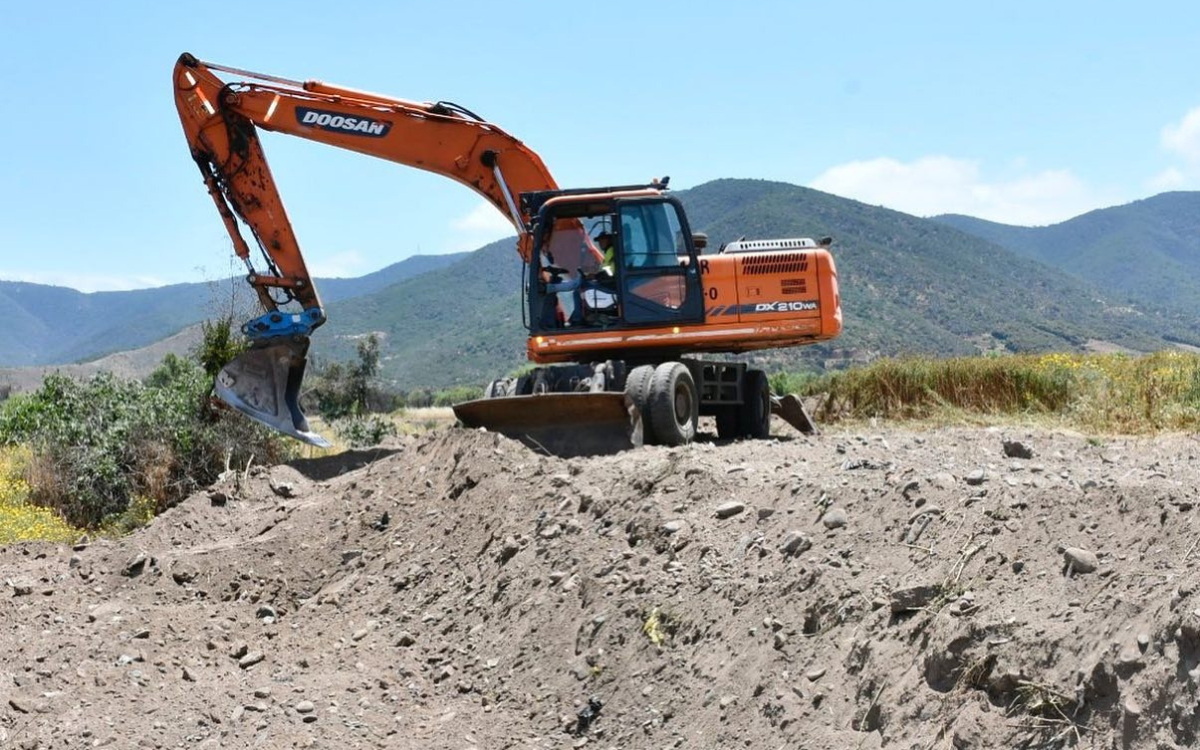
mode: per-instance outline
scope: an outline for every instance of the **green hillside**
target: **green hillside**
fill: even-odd
[[[1044,262],[1095,284],[1114,299],[1131,301],[1141,307],[1163,311],[1184,323],[1196,323],[1195,310],[1200,309],[1200,192],[1170,192],[1118,207],[1096,210],[1061,223],[1044,227],[1018,227],[957,215],[939,216],[934,220],[1003,246],[1015,253]]]
[[[909,353],[970,354],[985,350],[1032,351],[1080,349],[1095,339],[1142,351],[1162,348],[1170,338],[1200,345],[1200,336],[1188,326],[1107,302],[1095,286],[941,223],[782,183],[731,179],[711,182],[677,194],[687,207],[693,230],[708,232],[713,253],[724,242],[742,237],[832,236],[840,274],[846,333],[830,345],[755,354],[749,359],[774,367],[815,367],[850,350],[862,356]],[[355,336],[374,331],[383,334],[383,375],[399,388],[485,382],[524,363],[524,341],[519,294],[521,269],[512,238],[487,246],[454,265],[400,283],[382,291],[330,306],[331,322],[318,333],[313,350],[315,358],[345,358],[353,355]]]
[[[191,283],[143,290],[85,293],[62,287],[20,282],[0,281],[0,313],[6,324],[0,328],[0,367],[62,364],[91,360],[109,353],[147,346],[215,314],[228,306],[232,288],[249,298],[248,288],[241,280],[225,280],[209,283]],[[466,255],[461,253],[441,256],[413,256],[369,275],[350,279],[317,279],[318,288],[326,305],[349,297],[376,292],[398,282],[453,263]]]

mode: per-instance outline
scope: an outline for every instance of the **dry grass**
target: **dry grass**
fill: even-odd
[[[11,447],[0,449],[0,544],[34,541],[69,542],[81,537],[82,531],[71,526],[52,510],[31,504],[29,500],[30,486],[25,477],[32,461],[28,450]]]
[[[927,421],[935,423],[978,424],[1025,422],[1060,425],[1095,433],[1142,434],[1168,430],[1193,430],[1200,426],[1200,355],[1175,351],[1165,351],[1143,356],[1116,354],[1054,354],[943,359],[915,358],[881,360],[861,368],[833,374],[807,383],[802,393],[828,395],[817,416],[823,421],[874,419]]]

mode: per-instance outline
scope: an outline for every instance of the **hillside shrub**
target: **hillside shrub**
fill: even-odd
[[[12,397],[0,407],[0,444],[28,446],[32,454],[26,472],[30,502],[55,510],[72,526],[94,529],[119,518],[134,506],[135,514],[144,516],[147,504],[157,512],[213,481],[226,467],[245,465],[252,459],[260,463],[274,463],[287,457],[291,447],[282,437],[231,411],[214,409],[208,400],[212,382],[198,362],[170,355],[145,382],[121,379],[107,373],[80,382],[59,374],[50,375],[36,392]]]
[[[461,402],[482,398],[483,392],[482,387],[462,385],[453,387],[439,392],[433,396],[433,406],[438,407],[448,407]]]
[[[310,391],[316,410],[324,417],[330,420],[365,414],[371,411],[373,407],[387,409],[395,399],[384,393],[374,384],[379,368],[379,341],[377,335],[371,334],[357,343],[357,361],[330,363],[319,369]]]
[[[399,431],[395,423],[387,417],[376,414],[371,414],[364,416],[352,416],[334,422],[332,426],[340,441],[353,448],[360,448],[376,446],[383,442],[388,436],[397,436]]]
[[[404,398],[404,402],[407,407],[414,408],[427,408],[433,405],[435,394],[427,388],[419,388],[408,392]]]

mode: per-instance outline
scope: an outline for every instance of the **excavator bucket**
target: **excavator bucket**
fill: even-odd
[[[642,425],[640,412],[623,392],[604,392],[600,393],[555,393],[482,399],[457,404],[452,409],[463,426],[474,428],[482,427],[521,441],[532,448],[565,457],[613,453],[642,445]]]
[[[221,370],[216,379],[215,392],[218,398],[260,423],[309,444],[320,447],[330,447],[331,443],[321,436],[311,431],[307,421],[299,406],[299,392],[306,365],[305,356],[310,342],[305,338],[299,341],[289,340],[253,348],[236,357]]]
[[[795,428],[803,434],[810,435],[817,434],[816,424],[807,412],[800,398],[795,394],[787,394],[781,397],[772,396],[772,405],[771,412]]]

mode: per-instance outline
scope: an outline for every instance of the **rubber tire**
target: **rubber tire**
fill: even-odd
[[[770,385],[765,372],[760,370],[747,370],[743,385],[744,404],[738,409],[738,432],[741,437],[756,439],[766,439],[770,433]]]
[[[718,438],[724,440],[731,440],[740,437],[740,433],[738,421],[740,408],[736,406],[723,406],[716,409],[715,418]]]
[[[666,362],[655,368],[650,390],[650,419],[658,442],[663,445],[676,446],[690,443],[696,436],[699,413],[699,400],[694,381],[687,367],[680,362]]]
[[[494,380],[484,389],[483,399],[501,398],[509,396],[515,388],[515,382],[513,379],[504,378]]]
[[[643,437],[643,445],[649,445],[657,444],[649,414],[650,389],[655,369],[653,365],[642,365],[632,369],[627,376],[625,391],[641,414]]]

